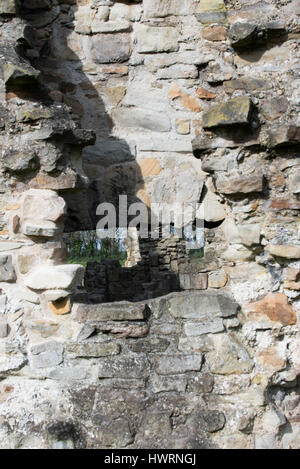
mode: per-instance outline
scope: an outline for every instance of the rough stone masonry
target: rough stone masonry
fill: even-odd
[[[0,448],[243,448],[300,449],[300,262],[299,215],[300,211],[299,42],[300,0],[145,0],[141,1],[83,0],[1,0],[0,11]],[[83,266],[67,264],[62,234],[69,231],[95,228],[95,208],[102,201],[115,201],[120,193],[149,207],[152,202],[201,202],[204,206],[206,247],[204,259],[195,263],[177,262],[176,241],[160,254],[164,264],[179,276],[180,290],[158,298],[153,283],[144,300],[103,303],[84,301]],[[117,291],[119,278],[111,279]]]

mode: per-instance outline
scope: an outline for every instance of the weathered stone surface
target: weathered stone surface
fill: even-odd
[[[221,334],[213,336],[213,342],[215,346],[214,351],[208,352],[207,359],[211,372],[218,374],[224,375],[248,373],[252,370],[254,364],[247,351],[233,336]]]
[[[1,321],[0,324],[0,338],[6,338],[9,334],[9,327],[7,323]]]
[[[4,153],[3,157],[3,161],[2,163],[5,170],[15,173],[22,173],[27,171],[31,171],[37,169],[39,164],[37,157],[35,153],[30,151],[26,152],[11,151]]]
[[[92,47],[91,52],[95,63],[103,64],[108,63],[121,63],[126,61],[129,59],[131,51],[130,36],[127,34],[122,33],[117,35],[114,34],[98,35],[93,36],[92,41]]]
[[[299,126],[295,123],[288,124],[284,124],[275,126],[268,131],[267,137],[264,142],[269,148],[284,146],[288,145],[299,144],[300,140],[300,135]]]
[[[258,352],[256,356],[256,361],[268,372],[274,373],[283,370],[286,366],[286,360],[282,357],[279,354],[275,347],[269,347],[258,351]]]
[[[258,224],[246,224],[241,226],[240,226],[238,230],[241,241],[245,246],[251,246],[256,245],[260,243],[261,231],[261,226]]]
[[[109,33],[126,32],[131,30],[131,23],[125,20],[113,21],[104,21],[94,20],[91,24],[91,30],[93,34],[100,33]]]
[[[186,390],[187,384],[187,380],[185,377],[181,376],[166,376],[154,375],[150,383],[155,393],[166,392],[183,392]]]
[[[221,126],[244,125],[249,125],[251,122],[253,111],[253,105],[251,99],[244,97],[239,97],[231,100],[225,103],[215,106],[211,108],[203,114],[202,120],[203,128],[208,129],[217,127]]]
[[[176,15],[178,16],[185,15],[189,14],[189,5],[190,7],[189,1],[185,0],[144,0],[144,9],[146,18],[159,18]]]
[[[270,252],[270,254],[276,257],[280,257],[290,259],[299,259],[300,257],[300,245],[273,245],[269,244],[266,249]]]
[[[247,177],[245,176],[226,178],[216,178],[216,185],[217,191],[228,195],[233,194],[245,194],[253,192],[263,192],[264,180],[262,175],[251,175]]]
[[[257,38],[258,34],[258,28],[256,24],[237,22],[230,27],[229,34],[229,38],[231,43],[233,47],[238,48],[242,48],[246,47],[253,46]],[[264,39],[263,37],[261,43]]]
[[[98,374],[99,378],[144,378],[148,376],[149,372],[149,364],[148,359],[144,356],[140,354],[134,354],[132,355],[128,355],[125,357],[116,358],[112,359],[108,359],[102,362],[99,366]]]
[[[42,368],[55,367],[63,362],[63,347],[61,343],[55,342],[47,342],[42,344],[36,345],[31,348],[31,354],[30,363],[33,368]]]
[[[184,330],[185,334],[189,337],[194,337],[205,334],[222,332],[224,329],[223,321],[222,318],[208,316],[204,319],[200,320],[196,322],[186,322],[184,325]]]
[[[189,371],[200,371],[202,364],[202,355],[198,353],[193,355],[164,355],[155,359],[156,371],[159,375],[163,375],[182,374]]]
[[[135,304],[128,302],[119,302],[118,304],[114,304],[90,305],[79,305],[76,315],[77,320],[81,322],[85,322],[86,320],[109,321],[140,321],[145,319],[149,313],[149,307],[144,303]]]
[[[206,24],[222,22],[226,21],[226,8],[223,0],[202,0],[199,5],[196,9],[196,17],[199,22]]]
[[[81,281],[84,273],[84,269],[82,265],[60,265],[56,266],[48,266],[38,267],[28,274],[25,280],[25,285],[30,288],[34,290],[40,290],[63,289],[69,290],[77,283]]]
[[[166,52],[179,51],[179,46],[178,39],[179,37],[177,29],[172,27],[152,27],[144,25],[137,25],[135,29],[135,33],[137,40],[137,51],[140,53]]]
[[[173,317],[200,320],[206,320],[211,316],[212,318],[233,316],[237,313],[239,306],[231,297],[225,294],[209,294],[205,293],[201,294],[194,292],[193,294],[185,295],[177,295],[170,299],[169,302],[170,313]]]
[[[73,357],[104,357],[108,356],[117,355],[120,353],[120,345],[114,342],[99,343],[95,342],[90,342],[88,343],[71,343],[66,346],[66,350],[68,354],[69,354]]]
[[[296,323],[296,316],[295,312],[292,307],[288,302],[287,296],[283,293],[270,293],[261,300],[257,302],[251,303],[247,305],[247,312],[249,319],[254,320],[263,321],[268,319],[274,323],[278,322],[284,326],[292,325]]]
[[[159,113],[150,111],[145,109],[135,108],[127,108],[123,107],[118,109],[113,115],[115,122],[116,122],[123,127],[134,128],[142,128],[150,130],[157,132],[168,132],[171,128],[171,124],[170,119],[166,116]]]
[[[16,275],[15,270],[12,263],[12,256],[10,255],[1,255],[0,258],[0,281],[3,282],[15,282],[17,278]]]
[[[0,10],[0,15],[14,15],[16,12],[16,7],[15,0],[3,0],[1,1]]]
[[[228,278],[228,277],[225,271],[221,270],[220,271],[212,272],[211,272],[208,278],[208,287],[211,288],[221,288],[225,286],[227,282]]]
[[[188,390],[197,394],[208,393],[212,392],[214,385],[214,376],[208,373],[202,373],[191,379],[188,383]]]
[[[210,41],[222,41],[226,40],[227,36],[227,30],[225,27],[221,26],[210,26],[212,27],[207,27],[202,29],[201,33],[203,38]],[[211,99],[209,98],[203,98],[206,99]]]
[[[225,216],[226,216],[225,211],[217,196],[213,192],[209,191],[207,191],[203,203],[203,208],[202,206],[204,220],[207,222],[217,222],[223,220],[224,220]]]
[[[56,222],[66,213],[66,205],[65,201],[54,192],[47,190],[41,190],[31,189],[25,193],[23,200],[22,208],[22,212],[23,220],[29,220],[36,221],[36,219],[45,220],[49,221]]]

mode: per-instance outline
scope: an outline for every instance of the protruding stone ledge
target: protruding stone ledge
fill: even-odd
[[[251,125],[254,110],[254,106],[250,98],[246,97],[238,97],[232,99],[225,103],[211,107],[208,111],[203,114],[202,123],[204,129],[212,129],[216,127],[224,126],[241,125]]]
[[[88,305],[78,305],[76,313],[76,320],[80,322],[91,321],[91,320],[100,322],[103,321],[144,321],[149,313],[149,307],[144,303],[132,303],[123,301],[125,302]]]

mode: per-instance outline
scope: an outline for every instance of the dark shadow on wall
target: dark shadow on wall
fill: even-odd
[[[76,51],[76,41],[74,37],[74,15],[76,11],[76,0],[60,7],[51,6],[51,0],[28,3],[43,6],[43,8],[26,8],[27,0],[19,0],[18,15],[26,20],[35,32],[34,50],[26,51],[27,57],[35,68],[40,71],[40,81],[42,89],[46,90],[50,102],[63,103],[72,108],[74,120],[78,122],[81,128],[93,130],[96,134],[96,144],[85,148],[83,152],[83,172],[84,176],[78,185],[81,190],[69,191],[63,191],[62,195],[68,203],[68,214],[65,225],[65,231],[73,231],[95,229],[96,223],[96,209],[99,203],[111,202],[118,208],[118,199],[120,194],[128,194],[128,204],[141,200],[136,198],[136,194],[144,183],[138,166],[135,160],[134,148],[130,147],[126,141],[113,136],[111,131],[113,126],[112,120],[107,114],[104,103],[96,87],[103,88],[103,82],[92,83],[80,56],[69,47],[71,41]],[[109,69],[109,63],[102,62],[99,67],[103,66]]]
[[[76,43],[78,39],[74,33],[74,16],[77,0],[69,1],[67,5],[53,6],[51,0],[43,0],[29,3],[25,0],[18,0],[18,16],[27,22],[32,39],[30,48],[26,43],[20,43],[20,52],[40,74],[39,78],[40,90],[27,98],[45,103],[65,104],[72,108],[74,121],[82,128],[92,129],[96,134],[96,143],[85,148],[82,153],[83,168],[80,167],[81,149],[64,140],[55,138],[48,141],[63,154],[73,154],[73,160],[66,163],[72,165],[75,159],[78,164],[74,169],[80,174],[76,189],[60,190],[60,194],[67,201],[68,211],[65,223],[65,232],[96,229],[97,220],[96,211],[98,205],[103,202],[111,202],[119,213],[119,195],[127,195],[128,206],[133,203],[142,202],[136,195],[145,186],[136,158],[134,145],[112,135],[113,122],[106,112],[105,105],[99,93],[108,77],[119,77],[124,84],[126,74],[125,70],[130,54],[118,57],[114,61],[96,60],[99,68],[105,68],[103,79],[94,82],[88,77],[96,73],[95,65],[82,60],[81,49]],[[167,250],[158,246],[154,240],[144,241],[141,262],[130,268],[122,269],[114,262],[106,263],[105,267],[91,264],[86,270],[86,286],[88,293],[84,293],[78,298],[85,302],[93,298],[92,302],[123,300],[125,299],[135,301],[158,296],[180,289],[178,266],[172,270]],[[152,217],[148,208],[148,221]],[[106,36],[102,34],[98,40],[102,40]],[[28,7],[39,4],[39,8]],[[106,284],[104,292],[102,284]]]

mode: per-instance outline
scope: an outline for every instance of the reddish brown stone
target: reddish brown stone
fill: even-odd
[[[269,347],[267,348],[262,350],[257,353],[256,360],[263,368],[267,371],[275,372],[284,369],[286,365],[286,361],[282,358],[279,356],[278,352],[275,347]]]
[[[20,219],[18,215],[16,215],[13,217],[12,224],[12,230],[15,234],[16,233],[19,231],[20,222]]]
[[[215,98],[216,96],[216,94],[209,91],[201,87],[195,91],[200,99],[210,100]]]
[[[300,210],[300,202],[296,201],[298,200],[288,199],[275,199],[270,201],[270,208],[280,210],[286,209],[295,210]]]
[[[253,314],[253,319],[258,319],[266,316],[272,321],[276,322],[280,322],[283,326],[292,325],[296,323],[296,314],[292,307],[288,302],[288,299],[286,295],[282,293],[270,293],[260,301],[248,304],[247,309],[250,318]]]
[[[211,26],[203,29],[201,33],[203,38],[210,41],[222,41],[226,40],[227,35],[227,31],[225,27],[221,26]]]

